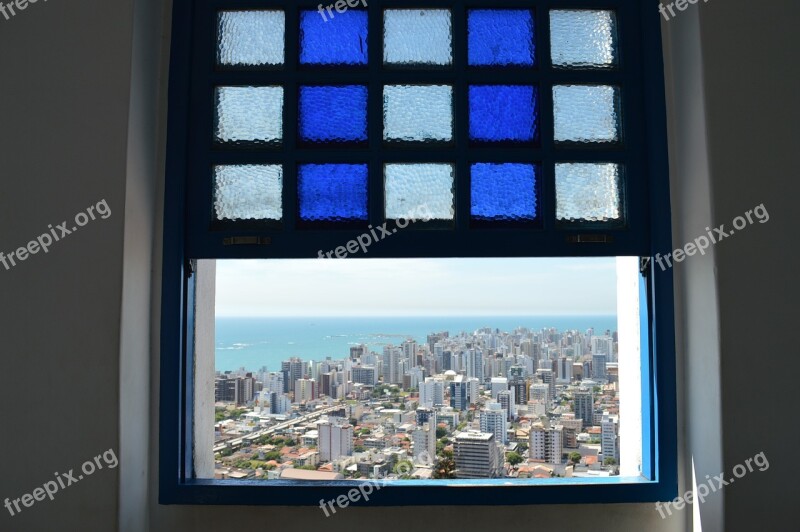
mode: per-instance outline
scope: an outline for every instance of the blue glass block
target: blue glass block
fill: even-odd
[[[514,86],[482,85],[484,86],[469,86],[469,116],[470,138],[477,141],[488,142],[528,142],[536,140],[538,116],[536,91],[534,86]]]
[[[350,142],[367,141],[367,86],[351,85],[349,86],[304,86],[300,87],[299,110],[299,133],[301,140],[309,142]]]
[[[533,66],[535,62],[534,20],[531,10],[502,10],[470,10],[468,16],[468,64],[474,66]]]
[[[307,164],[299,166],[298,179],[298,193],[300,218],[305,221],[340,221],[367,220],[367,186],[368,166],[364,164]]]
[[[476,163],[471,166],[471,215],[475,220],[498,221],[530,221],[535,219],[537,214],[536,181],[536,168],[533,164],[515,163],[494,164],[490,163]]]
[[[367,11],[350,9],[342,13],[335,13],[334,18],[325,18],[317,11],[302,11],[300,22],[300,63],[312,65],[366,65],[368,61],[367,45],[368,25]]]

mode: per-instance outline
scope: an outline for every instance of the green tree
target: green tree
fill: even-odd
[[[436,430],[436,438],[439,439],[443,438],[447,435],[447,431],[445,428],[441,427],[437,427]]]
[[[518,443],[518,444],[517,448],[520,453],[524,453],[528,448],[528,444],[524,443]]]
[[[611,457],[608,457],[604,459],[603,464],[607,466],[611,465],[615,465],[617,464],[617,460],[615,458]]]
[[[574,464],[576,464],[580,462],[581,458],[581,456],[579,452],[570,452],[568,456],[570,461]]]
[[[516,452],[511,452],[506,455],[506,459],[509,464],[513,466],[518,464],[522,462],[523,460],[522,456],[521,456]]]
[[[444,456],[438,460],[432,474],[432,479],[451,479],[456,478],[455,472],[456,468],[455,460],[452,457],[452,453],[445,450]]]

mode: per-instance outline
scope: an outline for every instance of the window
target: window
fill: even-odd
[[[676,463],[672,294],[670,271],[655,273],[647,258],[670,242],[662,67],[658,11],[633,0],[591,1],[426,2],[382,1],[320,5],[305,1],[175,1],[175,7],[171,66],[162,326],[161,499],[165,503],[317,504],[353,487],[348,481],[278,483],[274,485],[229,484],[193,478],[193,430],[195,261],[206,259],[308,259],[346,255],[344,244],[366,233],[399,226],[405,228],[369,251],[369,258],[588,257],[645,257],[641,261],[642,472],[640,476],[564,486],[521,481],[511,489],[486,483],[456,490],[443,485],[387,486],[396,496],[382,497],[380,504],[496,504],[546,502],[644,501],[670,498],[676,487]]]

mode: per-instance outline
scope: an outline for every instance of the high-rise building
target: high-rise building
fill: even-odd
[[[496,401],[500,404],[503,410],[506,414],[507,420],[512,421],[516,416],[516,404],[514,400],[514,390],[512,389],[510,390],[505,390],[498,393]]]
[[[563,428],[560,424],[553,427],[545,428],[542,424],[537,423],[533,425],[530,434],[530,445],[529,450],[531,458],[553,464],[561,464],[563,461]]]
[[[619,436],[618,434],[619,420],[618,416],[609,414],[606,410],[602,415],[601,426],[601,451],[604,461],[608,458],[613,458],[619,463]]]
[[[550,387],[550,394],[551,400],[554,400],[556,396],[555,378],[552,369],[548,368],[549,369],[538,369],[536,373],[537,376],[540,381],[546,384]]]
[[[530,399],[545,405],[546,410],[550,411],[552,399],[550,395],[550,388],[548,384],[538,382],[531,385],[530,390]]]
[[[264,383],[264,390],[269,392],[284,393],[285,389],[284,378],[284,372],[271,372],[266,375],[266,380]]]
[[[477,378],[482,382],[484,378],[484,361],[481,349],[471,348],[464,353],[466,366],[466,377]]]
[[[569,384],[572,379],[572,359],[562,356],[558,361],[557,382],[563,384]]]
[[[434,406],[444,404],[444,383],[431,377],[427,377],[423,383],[420,383],[419,394],[419,406],[430,408]]]
[[[593,412],[594,406],[593,389],[583,387],[573,392],[574,407],[575,417],[582,420],[584,428],[593,426]]]
[[[417,408],[416,413],[416,424],[419,426],[426,425],[432,418],[434,421],[434,427],[436,424],[436,410],[432,408]]]
[[[284,391],[294,391],[294,386],[297,380],[301,379],[307,376],[308,372],[308,363],[297,357],[293,357],[286,361],[281,362],[281,370],[286,372],[284,379],[288,388]]]
[[[456,464],[456,478],[497,478],[503,475],[504,458],[503,446],[495,440],[494,434],[475,431],[459,432],[454,439],[454,457]]]
[[[491,380],[491,396],[495,401],[499,392],[508,390],[508,379],[504,377],[493,377]]]
[[[332,417],[327,421],[318,424],[319,445],[320,459],[324,461],[333,461],[338,459],[343,456],[351,456],[353,451],[353,428],[345,419]]]
[[[378,383],[378,377],[376,368],[373,366],[355,366],[351,369],[352,379],[353,382],[373,386]]]
[[[495,440],[504,444],[508,442],[507,427],[508,429],[507,413],[499,402],[487,402],[485,408],[480,411],[480,431],[486,433],[491,433],[495,435]]]
[[[606,380],[606,369],[607,355],[603,354],[594,354],[592,357],[592,378],[599,380]]]
[[[427,463],[435,460],[436,452],[436,420],[435,415],[424,424],[412,430],[413,455],[415,463]]]
[[[350,360],[360,360],[367,352],[367,347],[362,344],[360,345],[350,347]]]
[[[283,414],[291,410],[291,402],[286,394],[275,392],[268,392],[269,396],[269,414]]]
[[[294,392],[294,402],[299,403],[308,402],[316,399],[318,395],[317,386],[315,379],[302,378],[295,381]]]

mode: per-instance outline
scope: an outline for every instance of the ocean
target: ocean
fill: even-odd
[[[536,316],[448,317],[358,317],[336,318],[329,317],[275,318],[244,318],[220,317],[216,319],[216,341],[215,366],[218,371],[236,370],[243,367],[252,372],[266,366],[270,372],[280,370],[280,362],[294,356],[306,360],[341,359],[349,356],[350,345],[363,344],[380,353],[385,344],[398,345],[408,337],[424,344],[429,333],[448,331],[452,336],[462,332],[471,332],[484,327],[510,332],[519,327],[526,327],[535,331],[551,327],[562,331],[575,329],[583,332],[592,327],[598,335],[607,330],[615,331],[617,327],[616,315],[602,316],[560,316],[554,317]]]

